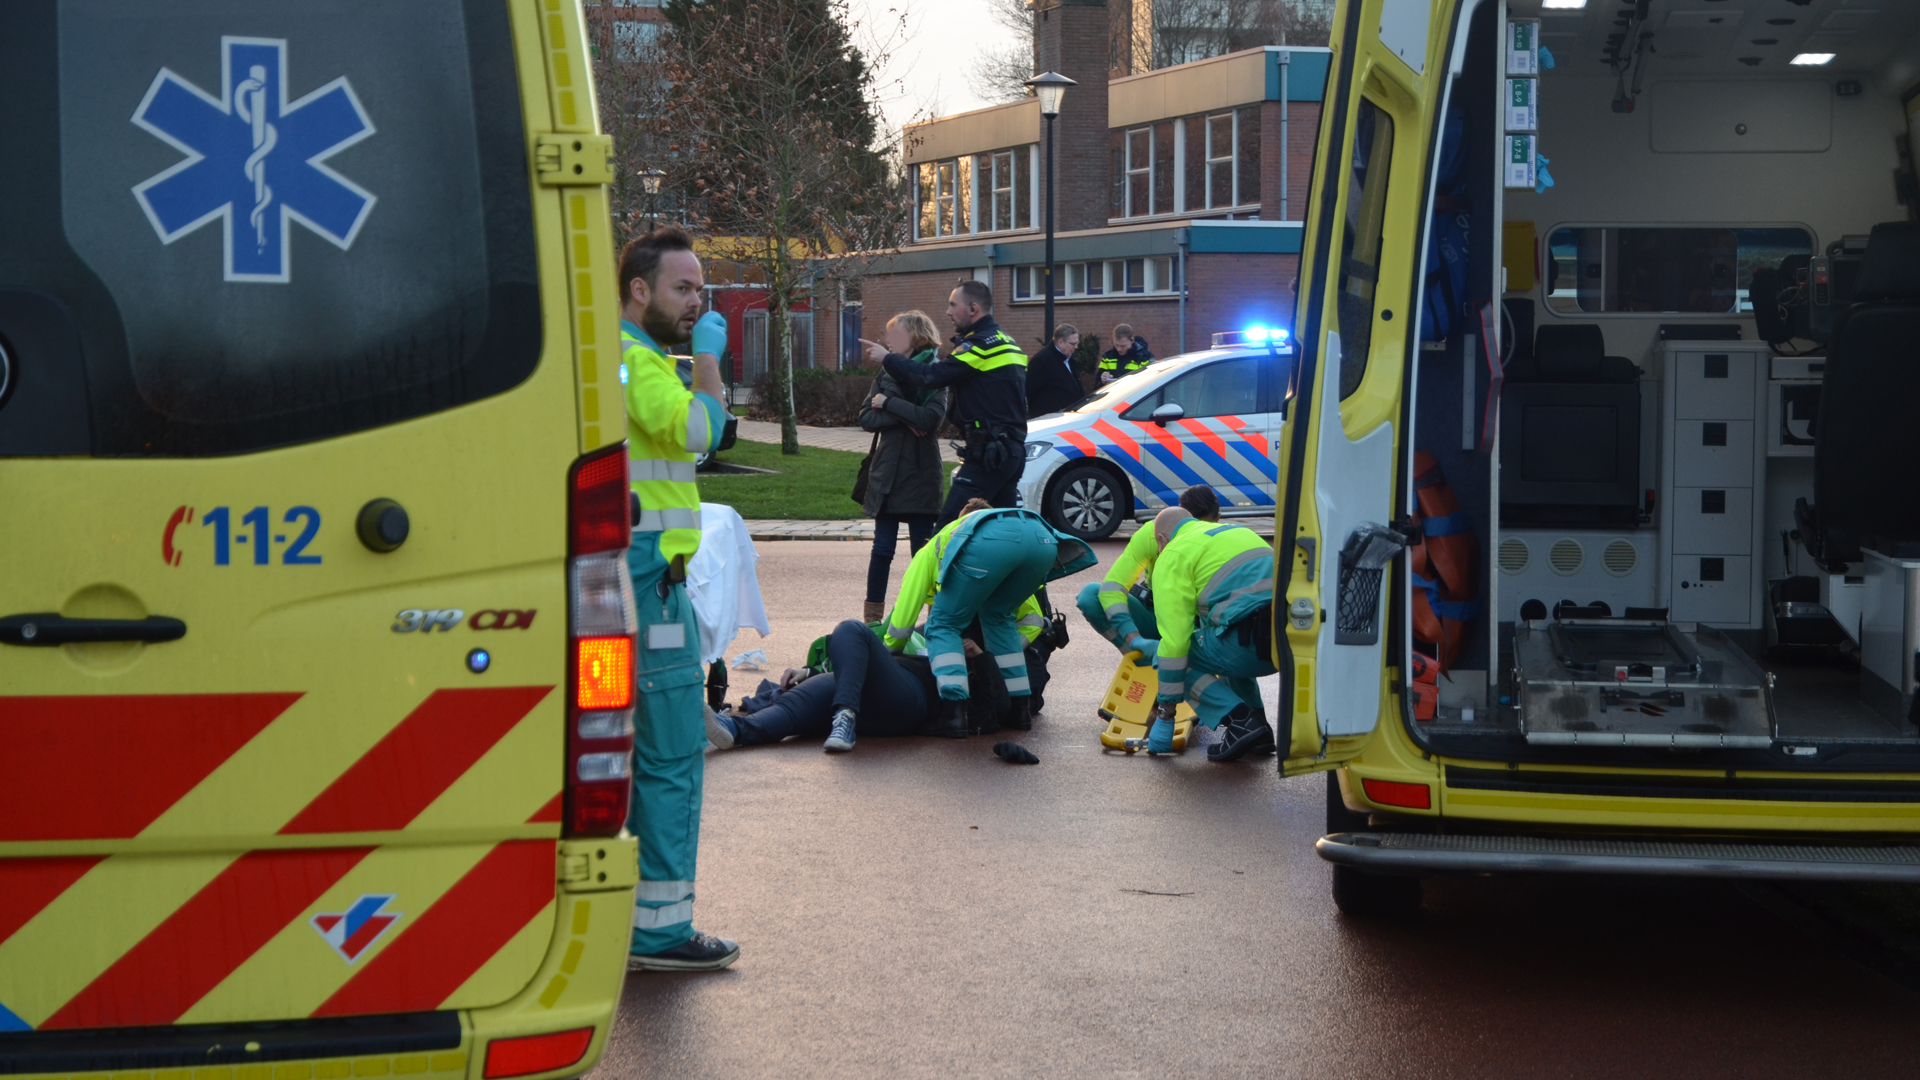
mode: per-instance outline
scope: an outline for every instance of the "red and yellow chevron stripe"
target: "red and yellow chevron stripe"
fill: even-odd
[[[537,971],[553,932],[564,730],[548,686],[438,689],[382,731],[363,725],[351,757],[329,750],[292,753],[346,727],[320,709],[301,710],[299,693],[0,698],[0,885],[0,1019],[44,1029],[221,1022],[479,1007],[504,1001]],[[362,950],[338,952],[313,922],[315,915],[347,911],[365,897],[383,897],[396,919]]]

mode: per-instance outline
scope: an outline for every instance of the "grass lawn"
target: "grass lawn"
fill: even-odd
[[[804,447],[798,456],[781,456],[778,444],[742,440],[719,456],[722,463],[775,470],[774,474],[701,473],[698,482],[702,501],[731,505],[745,519],[855,519],[864,517],[861,507],[849,497],[863,454]],[[946,465],[949,478],[954,464]]]

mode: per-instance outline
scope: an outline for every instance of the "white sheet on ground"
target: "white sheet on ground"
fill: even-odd
[[[730,505],[701,503],[702,538],[699,550],[688,564],[688,586],[700,632],[700,645],[703,664],[721,659],[741,628],[752,627],[764,638],[771,631],[757,578],[757,552],[742,518]]]

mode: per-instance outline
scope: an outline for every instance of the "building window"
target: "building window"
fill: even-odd
[[[923,239],[952,236],[969,231],[969,217],[971,193],[966,159],[949,159],[920,165],[916,174],[916,238]]]
[[[1260,132],[1258,106],[1187,119],[1187,212],[1222,211],[1257,207],[1260,201]]]
[[[791,335],[791,357],[793,370],[810,369],[814,366],[813,316],[811,312],[789,312],[789,324]]]
[[[1011,148],[978,155],[974,159],[980,198],[979,217],[975,232],[995,232],[1032,228],[1032,146]]]
[[[1110,133],[1114,183],[1109,208],[1109,219],[1136,218],[1175,212],[1174,187],[1174,125],[1170,121],[1151,126]]]
[[[1178,260],[1167,256],[1068,263],[1060,266],[1058,299],[1084,299],[1171,296],[1179,292]],[[1013,267],[1014,301],[1036,302],[1043,299],[1044,266],[1035,265]]]

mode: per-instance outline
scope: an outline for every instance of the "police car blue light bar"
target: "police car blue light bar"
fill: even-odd
[[[1216,348],[1230,346],[1253,345],[1263,345],[1280,349],[1289,349],[1288,331],[1281,328],[1269,328],[1255,324],[1242,331],[1221,332],[1212,335],[1212,345]]]

